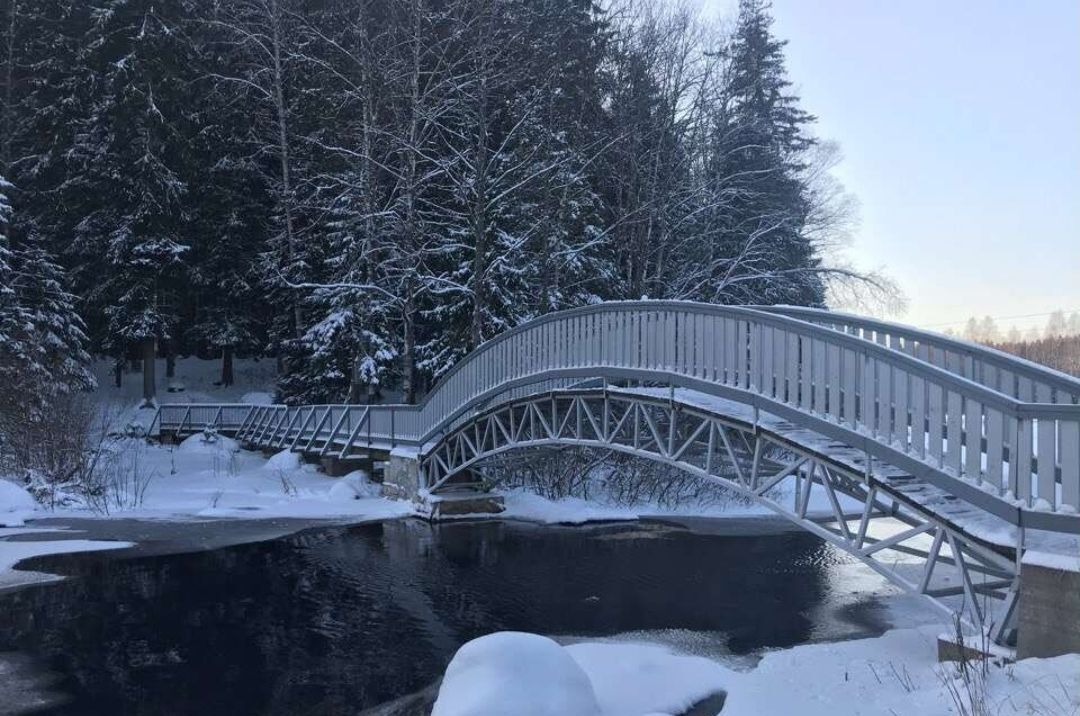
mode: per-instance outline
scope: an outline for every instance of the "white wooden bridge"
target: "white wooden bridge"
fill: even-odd
[[[162,405],[154,425],[160,435],[184,436],[211,427],[261,449],[287,449],[339,460],[380,454],[392,464],[385,479],[406,495],[424,497],[475,483],[486,459],[515,449],[570,444],[616,451],[663,462],[720,483],[790,519],[857,558],[902,587],[989,629],[1003,643],[1015,630],[1022,555],[1029,545],[1068,551],[1080,531],[1080,380],[997,351],[891,323],[813,309],[777,307],[724,307],[688,302],[612,302],[551,314],[500,335],[461,360],[418,405]],[[824,518],[807,512],[813,490],[824,495],[832,513]]]

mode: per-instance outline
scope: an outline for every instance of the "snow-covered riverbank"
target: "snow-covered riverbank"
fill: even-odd
[[[940,664],[936,657],[936,637],[945,627],[893,630],[877,638],[807,645],[767,653],[752,667],[743,660],[717,660],[679,653],[666,646],[613,639],[568,644],[560,669],[558,652],[529,635],[504,634],[469,650],[457,665],[451,664],[440,693],[436,716],[492,716],[509,713],[528,716],[579,714],[583,716],[636,716],[646,714],[679,714],[712,694],[725,694],[722,716],[760,716],[768,714],[895,716],[901,714],[999,714],[1060,715],[1080,713],[1080,654],[1046,659],[1029,659],[1013,664],[974,664],[975,674],[964,679],[955,664]],[[569,673],[565,683],[542,676]],[[543,662],[547,668],[530,669],[530,659]],[[471,696],[478,692],[488,694],[480,704]],[[562,703],[558,712],[544,707]]]
[[[66,535],[45,541],[40,533],[34,543],[12,542],[6,538],[29,531],[46,533],[53,527],[41,527],[41,520],[145,520],[198,523],[213,520],[260,520],[291,519],[311,521],[356,522],[406,517],[415,514],[413,503],[381,497],[379,485],[359,471],[341,478],[328,477],[312,465],[303,463],[297,454],[284,451],[270,457],[240,449],[236,442],[224,437],[195,435],[176,446],[151,444],[137,438],[120,438],[109,445],[119,466],[106,494],[92,501],[73,494],[57,494],[54,505],[42,505],[18,484],[0,479],[0,586],[11,586],[38,578],[11,570],[16,563],[31,556],[124,546],[115,542],[96,541],[83,543]],[[774,516],[766,507],[733,502],[722,505],[690,505],[665,511],[649,505],[622,505],[570,497],[553,500],[519,489],[502,491],[507,509],[498,518],[550,524],[582,524],[587,522],[671,517],[749,518]],[[810,506],[826,514],[830,508],[824,504]]]

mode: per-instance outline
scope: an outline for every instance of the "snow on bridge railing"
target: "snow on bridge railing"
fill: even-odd
[[[826,326],[902,352],[1019,400],[1028,402],[1072,404],[1080,403],[1080,379],[1048,367],[990,347],[896,323],[828,310],[786,306],[763,306],[756,309]]]
[[[1074,513],[1080,502],[1080,404],[1022,400],[903,351],[813,322],[755,309],[680,302],[650,301],[605,303],[551,314],[505,332],[466,356],[440,380],[420,405],[253,407],[238,431],[241,438],[255,443],[345,455],[352,449],[387,449],[401,444],[421,448],[480,407],[542,381],[570,382],[591,378],[672,383],[751,403],[764,410],[783,409],[839,431],[850,441],[951,480],[958,494],[1016,523],[1022,519],[1020,512],[1033,510],[1080,523]],[[1014,374],[1026,376],[1027,367],[1017,364]],[[1038,524],[1061,523],[1060,519],[1037,519]]]

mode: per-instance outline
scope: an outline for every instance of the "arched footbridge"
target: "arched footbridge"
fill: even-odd
[[[681,302],[609,302],[547,315],[502,334],[466,356],[416,405],[161,405],[155,424],[158,434],[182,436],[211,427],[261,449],[286,449],[340,459],[381,453],[390,463],[385,479],[406,496],[426,496],[472,484],[488,458],[529,447],[570,445],[609,450],[659,461],[719,483],[815,533],[910,592],[923,595],[1004,642],[1015,632],[1022,557],[1028,546],[1063,554],[1075,548],[1080,522],[1080,380],[994,350],[896,324],[822,310],[780,307],[730,307]]]

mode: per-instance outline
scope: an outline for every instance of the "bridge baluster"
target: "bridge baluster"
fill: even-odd
[[[1060,437],[1060,456],[1062,491],[1062,505],[1075,511],[1080,510],[1080,420],[1062,420],[1059,425]]]

